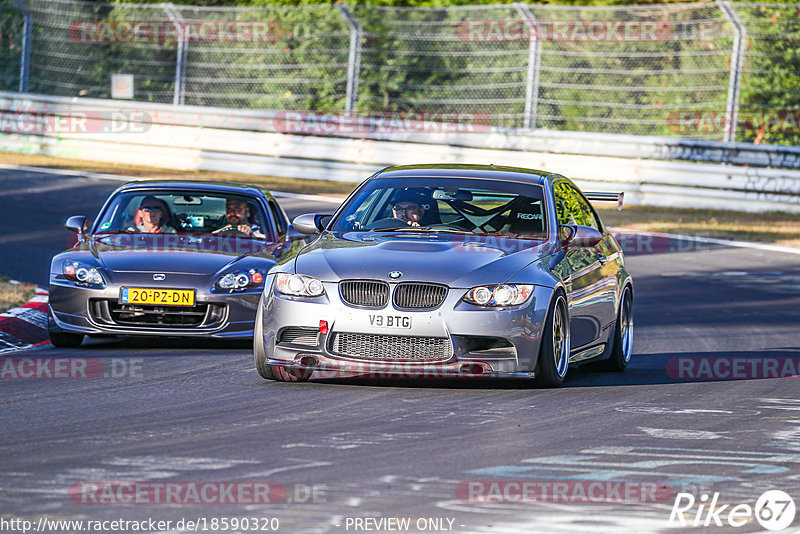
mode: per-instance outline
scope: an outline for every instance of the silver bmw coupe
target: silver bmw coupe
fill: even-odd
[[[544,387],[560,386],[570,366],[600,361],[608,370],[623,371],[631,360],[633,333],[633,281],[625,267],[621,247],[603,225],[589,200],[622,201],[622,194],[582,193],[573,182],[561,175],[534,170],[486,165],[416,165],[386,168],[363,182],[333,215],[307,214],[294,219],[294,229],[317,237],[292,258],[279,262],[267,275],[255,325],[254,350],[255,367],[263,378],[284,381],[357,376],[386,377],[527,377]]]

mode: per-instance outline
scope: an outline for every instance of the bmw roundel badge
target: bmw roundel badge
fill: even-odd
[[[397,279],[401,277],[403,273],[399,271],[391,271],[388,275],[390,279]]]

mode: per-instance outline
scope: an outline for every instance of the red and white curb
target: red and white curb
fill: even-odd
[[[37,287],[35,296],[28,302],[20,307],[11,309],[4,313],[0,314],[0,353],[9,352],[29,348],[47,343],[49,339],[47,327],[48,321],[47,311],[48,291]]]

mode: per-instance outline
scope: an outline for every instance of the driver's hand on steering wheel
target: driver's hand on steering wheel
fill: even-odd
[[[221,228],[212,232],[212,234],[216,234],[224,232],[237,231],[246,235],[251,235],[253,231],[251,226],[244,224],[236,226],[229,224]]]

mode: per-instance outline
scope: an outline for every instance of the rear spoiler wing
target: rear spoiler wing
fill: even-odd
[[[617,202],[617,210],[621,212],[623,205],[624,192],[616,193],[594,192],[584,192],[584,194],[589,201],[612,201]]]

